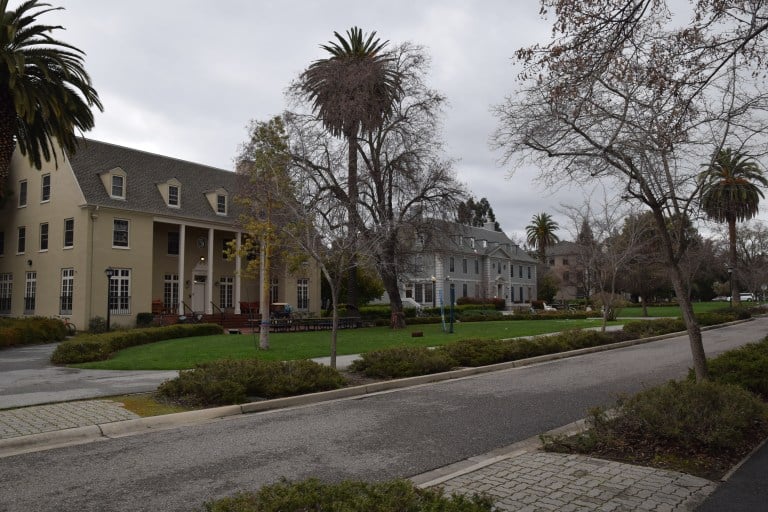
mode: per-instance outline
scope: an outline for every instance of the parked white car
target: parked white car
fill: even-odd
[[[740,301],[754,301],[755,299],[753,294],[751,293],[740,293]]]
[[[553,306],[546,304],[548,303],[543,303],[543,307],[544,311],[557,311],[557,309]]]

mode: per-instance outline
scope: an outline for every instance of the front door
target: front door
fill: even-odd
[[[193,277],[193,283],[191,293],[192,293],[191,302],[191,307],[195,313],[203,313],[205,310],[205,306],[207,301],[206,292],[206,275],[196,274]]]

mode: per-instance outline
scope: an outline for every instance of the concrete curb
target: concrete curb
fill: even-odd
[[[464,368],[446,372],[392,380],[322,392],[228,406],[121,421],[42,433],[0,440],[0,458],[12,455],[107,439],[196,424],[238,415],[294,407],[304,406],[327,401],[352,398],[410,387],[463,378],[499,371],[642,344],[684,335],[684,331],[657,336],[551,354],[479,367]],[[752,320],[748,319],[702,328],[706,330],[734,325]],[[549,432],[554,433],[573,427],[569,425]]]

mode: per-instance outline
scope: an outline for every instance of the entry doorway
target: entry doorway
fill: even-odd
[[[207,275],[201,274],[193,274],[193,280],[191,294],[191,307],[194,312],[200,314],[204,313],[206,304],[208,299],[206,295],[206,287]]]

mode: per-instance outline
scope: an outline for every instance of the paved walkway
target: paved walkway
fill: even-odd
[[[485,493],[491,496],[499,510],[523,512],[556,511],[564,512],[675,511],[692,510],[715,490],[716,484],[708,480],[676,472],[636,466],[582,456],[540,452],[528,452],[508,457],[479,468],[470,468],[467,473],[452,477],[439,483],[447,493]]]
[[[91,401],[68,402],[6,410],[0,411],[0,439],[6,439],[85,426],[95,425],[139,418],[139,416],[125,409],[118,403],[107,400],[89,400]]]

